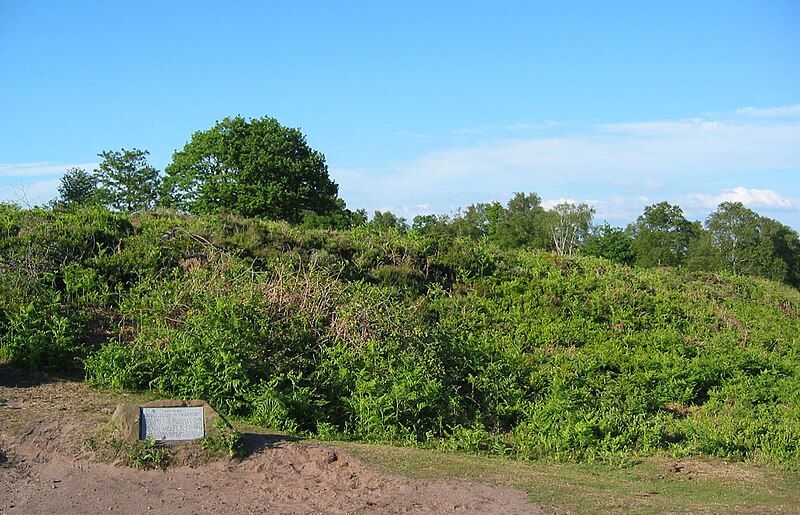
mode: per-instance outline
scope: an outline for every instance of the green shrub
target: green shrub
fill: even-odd
[[[322,437],[385,441],[528,458],[561,459],[625,459],[657,453],[680,455],[703,453],[728,458],[800,467],[800,346],[800,292],[778,283],[732,275],[632,268],[594,257],[560,257],[548,253],[498,249],[484,242],[358,227],[348,231],[297,228],[286,224],[223,215],[195,218],[164,211],[130,217],[97,209],[57,212],[0,208],[0,351],[2,358],[27,367],[55,368],[84,359],[87,378],[97,385],[125,389],[150,389],[174,396],[206,399],[221,411],[268,427]]]
[[[78,368],[80,358],[84,356],[87,350],[78,340],[80,332],[75,320],[62,313],[61,295],[50,288],[38,284],[31,278],[9,271],[0,276],[0,360],[4,360],[14,365],[34,369],[72,371]]]
[[[118,451],[123,463],[129,466],[145,470],[154,469],[166,469],[171,459],[171,452],[168,448],[152,439],[123,444],[117,442]]]

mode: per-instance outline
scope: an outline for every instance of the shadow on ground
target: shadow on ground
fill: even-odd
[[[84,381],[84,374],[83,370],[77,369],[55,372],[45,372],[22,369],[6,363],[0,362],[0,387],[13,387],[26,388],[59,381]]]
[[[282,444],[299,441],[300,439],[296,437],[287,435],[275,434],[247,433],[242,433],[243,449],[242,457],[246,458],[262,450],[278,447]]]
[[[19,369],[10,365],[4,363],[0,363],[0,387],[5,387],[22,388],[35,386],[56,381],[60,379],[74,379],[77,377],[58,377],[49,375],[42,373]],[[80,379],[80,375],[76,378]]]

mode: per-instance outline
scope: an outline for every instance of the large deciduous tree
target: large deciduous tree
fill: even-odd
[[[612,227],[607,223],[594,229],[593,232],[587,239],[581,250],[584,254],[602,257],[621,264],[630,265],[634,263],[636,257],[632,249],[633,239],[627,232],[620,228]]]
[[[330,179],[323,154],[310,148],[300,130],[283,126],[275,118],[267,117],[247,120],[238,116],[222,120],[209,130],[196,132],[182,150],[174,153],[172,163],[167,167],[165,184],[169,202],[174,207],[196,213],[227,211],[246,216],[285,220],[296,223],[301,222],[310,212],[325,216],[342,208],[337,196],[339,186]]]
[[[407,222],[405,218],[396,215],[388,210],[384,212],[378,211],[374,212],[373,217],[370,223],[373,226],[381,230],[396,230],[404,233],[408,228]]]
[[[723,202],[707,219],[706,226],[719,250],[724,263],[733,273],[740,273],[744,270],[754,266],[753,261],[760,261],[767,256],[760,255],[760,242],[762,238],[761,216],[737,202]]]

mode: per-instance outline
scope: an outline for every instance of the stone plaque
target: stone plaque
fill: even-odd
[[[140,415],[140,440],[151,438],[157,441],[178,441],[199,439],[205,437],[204,418],[204,409],[201,405],[196,407],[142,407]]]

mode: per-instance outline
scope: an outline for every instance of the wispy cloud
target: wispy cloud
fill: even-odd
[[[766,108],[759,108],[750,106],[738,109],[735,112],[740,115],[765,118],[786,117],[800,117],[800,103],[786,106]]]
[[[753,123],[741,121],[684,120],[680,121],[610,124],[595,127],[587,133],[571,136],[513,139],[480,143],[462,148],[433,152],[420,158],[401,170],[407,174],[446,179],[479,177],[490,175],[523,180],[544,176],[551,177],[601,175],[609,179],[622,180],[632,177],[641,183],[645,174],[649,175],[648,180],[659,182],[658,176],[672,177],[697,172],[728,172],[738,170],[760,170],[800,168],[800,122]]]
[[[690,207],[714,208],[723,202],[739,202],[749,207],[770,210],[794,210],[800,207],[800,203],[797,200],[786,198],[771,189],[752,189],[744,187],[735,187],[737,188],[728,189],[717,195],[701,193],[688,194],[685,198],[686,202]]]
[[[30,162],[28,163],[20,163],[0,164],[0,178],[41,176],[63,174],[67,169],[75,167],[90,170],[96,168],[98,164],[97,162],[79,163],[61,163],[39,162]]]
[[[400,130],[395,133],[396,136],[421,140],[425,140],[430,139],[430,135],[425,133],[406,130]]]
[[[557,205],[565,203],[577,204],[581,203],[572,198],[568,198],[560,197],[562,198],[548,199],[543,200],[541,204],[543,208],[548,210],[551,209]],[[585,203],[593,205],[598,201],[586,201]]]
[[[798,105],[770,108],[748,108],[696,118],[587,125],[571,123],[562,124],[552,130],[511,137],[503,130],[482,136],[481,140],[440,149],[401,164],[387,166],[380,172],[348,171],[341,176],[342,195],[360,205],[376,204],[375,198],[381,199],[380,205],[409,206],[427,202],[434,211],[442,212],[450,207],[496,199],[508,199],[516,191],[530,191],[576,199],[597,199],[598,218],[616,219],[634,217],[644,204],[642,199],[677,201],[683,199],[703,208],[716,206],[720,198],[743,201],[750,206],[774,209],[788,209],[792,204],[782,186],[798,189],[800,180],[782,184],[773,178],[800,176],[800,117],[791,118],[800,109]],[[758,185],[762,190],[735,187],[745,181]],[[706,197],[687,197],[692,192]],[[763,191],[772,191],[777,197],[766,195]]]

